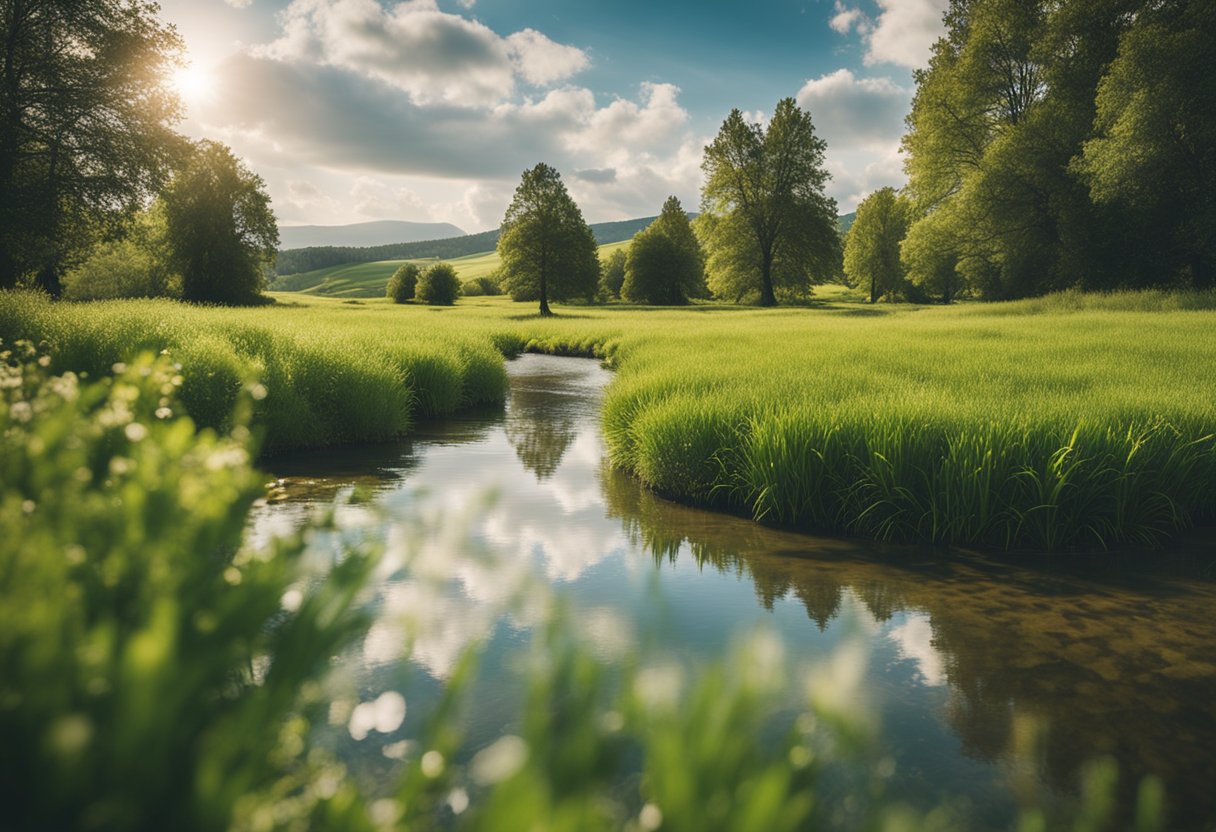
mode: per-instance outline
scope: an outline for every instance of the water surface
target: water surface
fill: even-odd
[[[350,507],[347,519],[388,527],[396,516],[431,518],[426,539],[409,544],[444,580],[428,582],[405,570],[387,571],[375,602],[382,613],[361,646],[340,665],[364,701],[411,681],[410,715],[398,731],[357,739],[338,730],[345,756],[369,777],[390,772],[397,741],[416,730],[412,717],[435,697],[467,646],[484,643],[478,706],[471,716],[471,742],[485,744],[509,728],[519,689],[502,681],[543,615],[526,588],[540,585],[570,608],[569,619],[606,659],[643,647],[687,665],[721,659],[741,634],[764,627],[782,636],[791,675],[862,643],[864,708],[878,728],[892,795],[925,809],[944,799],[959,805],[974,829],[1009,827],[1028,782],[1051,807],[1066,810],[1074,800],[1086,760],[1109,755],[1133,781],[1151,773],[1164,781],[1171,802],[1170,828],[1214,828],[1216,763],[1216,600],[1210,541],[1198,540],[1152,559],[1108,555],[1083,561],[1025,557],[1013,562],[983,555],[817,538],[769,529],[742,519],[680,506],[656,497],[604,463],[598,420],[600,394],[610,375],[593,361],[526,355],[508,364],[511,386],[506,408],[426,426],[408,442],[310,453],[270,462],[279,479],[272,502],[255,513],[254,537],[299,525],[312,509],[352,486],[373,493],[381,515]],[[413,633],[400,625],[399,613],[422,610],[431,626]],[[1046,726],[1029,759],[1017,754],[1034,726]]]

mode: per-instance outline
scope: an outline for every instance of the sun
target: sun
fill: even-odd
[[[195,64],[191,64],[180,68],[171,75],[171,84],[183,100],[188,103],[202,101],[208,98],[213,94],[215,87],[215,79],[208,71]]]

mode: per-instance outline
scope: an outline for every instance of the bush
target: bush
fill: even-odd
[[[414,299],[417,285],[421,271],[415,263],[405,263],[396,270],[389,280],[386,286],[386,297],[399,304]]]
[[[487,275],[468,280],[462,286],[461,294],[466,297],[483,296],[498,296],[503,294],[503,291],[493,276]]]
[[[181,279],[170,267],[171,250],[168,241],[163,202],[158,202],[138,216],[126,237],[97,245],[84,263],[64,276],[65,297],[74,300],[175,296],[181,293]]]
[[[461,285],[454,268],[449,264],[441,262],[435,264],[428,269],[419,278],[416,290],[416,300],[431,305],[453,305],[460,293]]]

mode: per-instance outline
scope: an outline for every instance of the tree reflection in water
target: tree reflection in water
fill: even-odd
[[[647,550],[659,566],[689,556],[702,567],[751,579],[759,602],[770,610],[779,599],[797,598],[820,631],[839,615],[847,593],[859,600],[879,624],[899,613],[925,617],[929,642],[919,650],[937,653],[933,663],[950,689],[946,715],[967,756],[1011,765],[1020,725],[1037,725],[1043,730],[1035,749],[1035,766],[1041,779],[1059,793],[1076,793],[1087,763],[1103,755],[1115,759],[1127,785],[1154,774],[1167,784],[1172,823],[1180,829],[1216,816],[1216,798],[1211,791],[1211,754],[1216,745],[1216,665],[1209,650],[1216,633],[1211,614],[1216,605],[1216,587],[1209,581],[1149,571],[1143,561],[1130,566],[1112,556],[1096,570],[1029,558],[1016,564],[979,555],[826,540],[773,530],[745,520],[687,508],[656,497],[619,472],[605,466],[600,475],[609,514],[620,519],[632,544]],[[1129,785],[1120,790],[1130,808],[1136,791]]]

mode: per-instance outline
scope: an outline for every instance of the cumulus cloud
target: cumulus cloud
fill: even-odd
[[[903,134],[903,120],[910,107],[913,91],[898,85],[889,78],[857,78],[850,70],[842,68],[821,77],[807,81],[797,95],[798,104],[811,112],[818,133],[827,140],[829,147],[888,146]]]
[[[516,69],[527,81],[535,85],[547,85],[567,78],[586,68],[589,62],[586,54],[578,48],[556,43],[538,31],[531,29],[526,29],[508,36],[507,42]]]
[[[830,27],[842,35],[853,31],[860,35],[866,48],[864,59],[866,65],[890,63],[912,68],[921,68],[927,64],[932,45],[943,32],[942,18],[949,0],[877,0],[878,14],[872,18],[859,8],[837,0],[834,15],[829,22]]]
[[[280,61],[337,67],[393,86],[407,93],[414,103],[475,107],[495,104],[512,96],[519,78],[533,85],[548,85],[565,79],[588,66],[587,55],[575,47],[559,44],[530,28],[504,38],[478,21],[441,11],[433,0],[408,0],[387,8],[375,0],[294,0],[281,15],[282,33],[278,39],[255,50],[255,55]]]

